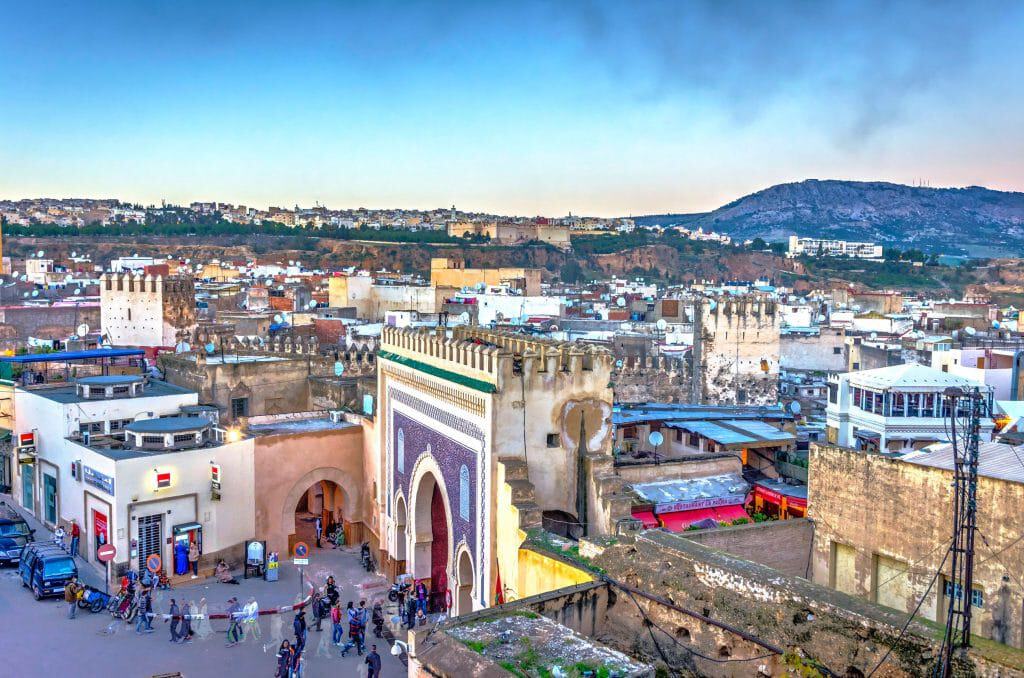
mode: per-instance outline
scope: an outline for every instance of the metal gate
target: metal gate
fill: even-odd
[[[137,521],[138,525],[138,569],[140,573],[146,569],[146,559],[153,554],[157,554],[162,558],[162,544],[163,540],[162,529],[162,514],[140,516]]]

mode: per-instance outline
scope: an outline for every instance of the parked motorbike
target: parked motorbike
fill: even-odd
[[[412,588],[412,580],[406,575],[401,575],[390,588],[387,595],[389,601],[396,602],[399,598],[400,594],[408,595]]]

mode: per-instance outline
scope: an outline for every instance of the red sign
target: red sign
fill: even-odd
[[[92,510],[94,536],[98,544],[105,544],[109,541],[108,534],[108,520],[106,515],[95,510]]]
[[[28,433],[23,433],[19,435],[19,445],[23,447],[31,446],[35,445],[35,441],[34,432],[30,432]]]
[[[211,478],[212,482],[219,483],[220,481],[220,466],[214,463],[211,467]]]
[[[156,488],[165,488],[171,486],[171,472],[156,472]]]
[[[111,544],[104,544],[98,548],[96,553],[97,557],[100,561],[105,563],[113,560],[116,555],[116,548]]]
[[[159,571],[162,564],[162,560],[158,554],[152,554],[147,557],[146,562],[146,567],[150,572],[155,573]]]

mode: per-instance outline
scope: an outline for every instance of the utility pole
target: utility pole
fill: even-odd
[[[945,394],[949,407],[949,416],[953,449],[954,474],[953,524],[951,549],[952,563],[947,595],[947,586],[940,587],[939,596],[946,596],[948,602],[946,625],[941,651],[940,677],[947,678],[953,675],[953,659],[957,649],[964,651],[971,646],[971,628],[974,556],[974,538],[976,530],[978,461],[980,438],[980,419],[987,407],[987,397],[976,387],[968,391],[957,387],[946,388]],[[958,431],[958,419],[962,429]],[[962,414],[962,405],[966,410]]]

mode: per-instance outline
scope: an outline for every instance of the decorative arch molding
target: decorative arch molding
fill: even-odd
[[[456,612],[459,616],[473,611],[477,600],[477,565],[474,561],[473,556],[464,539],[455,547],[454,566],[456,576],[454,580],[457,584],[453,598],[457,607]],[[463,558],[468,559],[469,566],[468,581],[464,581],[462,568]],[[469,609],[462,609],[464,600],[463,591],[463,586],[468,586]]]
[[[452,541],[454,535],[452,509],[442,470],[433,456],[424,452],[417,459],[413,467],[410,483],[410,498],[407,504],[407,530],[411,536],[412,548],[408,550],[408,570],[415,573],[419,564],[415,561],[418,557],[416,546],[422,534],[430,534],[429,506],[430,496],[425,499],[428,503],[426,532],[421,522],[420,494],[425,476],[429,474],[440,491],[445,514],[446,527],[449,539],[445,570],[450,581],[454,580],[452,575],[454,548]]]
[[[347,519],[362,519],[357,514],[357,494],[358,483],[347,473],[339,469],[331,467],[321,467],[310,471],[296,481],[287,495],[282,506],[281,523],[284,535],[295,534],[295,508],[300,498],[312,485],[326,480],[334,483],[342,489],[343,499],[343,512]]]

